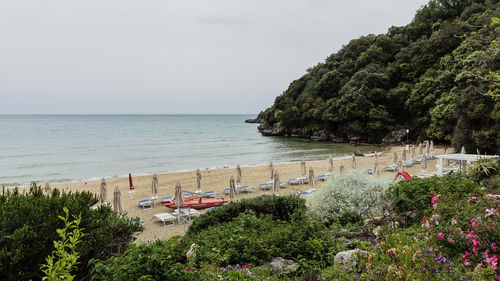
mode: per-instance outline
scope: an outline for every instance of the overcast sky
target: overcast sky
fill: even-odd
[[[59,0],[0,0],[0,114],[23,113],[95,113],[99,114],[136,113],[178,114],[185,113],[257,113],[271,105],[275,97],[283,92],[291,82],[305,73],[306,69],[320,62],[351,40],[362,35],[385,33],[390,26],[401,26],[410,22],[414,14],[428,0],[176,0]]]

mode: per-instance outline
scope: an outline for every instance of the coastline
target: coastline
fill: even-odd
[[[124,210],[129,217],[139,217],[144,224],[146,230],[138,235],[138,241],[154,241],[160,239],[166,239],[178,235],[182,235],[187,231],[188,225],[177,225],[164,227],[162,223],[155,222],[153,218],[155,214],[172,211],[157,202],[153,208],[142,210],[136,201],[151,198],[151,175],[143,175],[139,176],[132,174],[135,190],[131,197],[129,193],[128,177],[117,177],[106,179],[108,193],[106,202],[113,202],[113,190],[117,184],[122,194],[122,202]],[[184,171],[180,172],[158,173],[159,185],[158,197],[173,196],[176,181],[179,180],[183,189],[187,191],[196,191],[195,171]],[[236,176],[235,166],[212,169],[200,169],[202,176],[202,191],[216,191],[220,197],[229,198],[229,196],[224,194],[223,190],[229,186],[229,179],[231,175]],[[258,189],[259,184],[269,181],[269,173],[268,164],[262,164],[254,166],[242,165],[242,185],[250,185],[257,189],[252,193],[239,194],[234,198],[237,200],[261,195],[262,191]],[[393,151],[397,152],[400,158],[403,146],[381,147],[382,154],[379,158],[380,178],[393,179],[396,173],[383,171],[384,165],[392,165]],[[273,163],[275,171],[278,170],[281,182],[285,182],[290,178],[301,177],[301,171],[300,162]],[[100,180],[61,184],[53,184],[52,187],[68,191],[89,191],[99,195]],[[312,165],[316,177],[327,172],[327,159],[322,160],[306,161],[307,171]],[[428,161],[425,171],[419,164],[405,169],[413,176],[422,172],[436,172],[436,159]],[[344,172],[354,171],[351,167],[351,156],[342,156],[341,159],[334,160],[334,173],[338,173],[340,162],[344,165]],[[373,157],[356,157],[357,166],[355,170],[360,171],[373,167]],[[309,185],[297,185],[281,189],[279,193],[285,195],[293,194],[310,189]],[[435,147],[435,154],[442,154],[444,149],[440,147]],[[321,188],[321,181],[315,188]]]

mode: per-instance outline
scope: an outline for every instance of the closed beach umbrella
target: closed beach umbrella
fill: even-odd
[[[229,185],[229,196],[232,200],[234,198],[236,194],[235,181],[233,175],[230,176]]]
[[[278,192],[280,188],[280,183],[278,171],[276,171],[274,175],[273,192]]]
[[[130,190],[134,190],[134,186],[133,186],[131,173],[129,173],[129,188]]]
[[[379,175],[378,162],[378,157],[375,157],[374,160],[374,162],[373,175],[377,176]]]
[[[397,152],[393,152],[393,164],[397,164],[398,163],[398,159]]]
[[[444,164],[445,165],[449,165],[449,159],[445,159]],[[448,149],[446,146],[444,149],[444,154],[447,154]]]
[[[344,172],[344,166],[342,162],[339,167],[339,173],[342,175]]]
[[[333,160],[331,155],[330,154],[328,161],[328,170],[331,174],[333,171]]]
[[[157,175],[154,172],[152,179],[152,186],[151,191],[154,197],[155,196],[156,196],[158,192],[158,186],[159,184]]]
[[[422,159],[422,168],[425,169],[426,169],[427,165],[427,157],[424,155]]]
[[[100,192],[101,202],[103,202],[107,200],[107,189],[106,182],[104,178],[102,178],[101,181],[100,188]]]
[[[398,172],[403,172],[403,165],[401,160],[399,160],[398,163]]]
[[[316,186],[315,185],[315,181],[314,172],[312,166],[310,166],[309,173],[309,185],[312,187]]]
[[[407,160],[406,157],[406,149],[403,149],[402,156],[401,157],[402,161],[406,161]]]
[[[418,150],[418,154],[420,155],[424,154],[423,153],[422,143],[419,143]]]
[[[174,194],[175,198],[175,202],[174,202],[176,207],[178,208],[182,205],[184,204],[183,198],[182,195],[182,190],[181,185],[179,180],[178,179],[175,186],[175,190]]]
[[[306,164],[304,160],[302,160],[301,163],[301,171],[302,177],[305,177],[306,173]]]
[[[432,140],[431,139],[430,145],[430,149],[429,147],[430,152],[434,152],[434,144]]]
[[[115,185],[113,203],[113,211],[119,213],[123,212],[123,209],[121,201],[121,193],[119,188],[118,185]]]
[[[410,157],[413,158],[415,157],[415,147],[413,144],[411,147],[411,152]]]
[[[427,155],[430,151],[430,145],[429,141],[426,141],[425,150],[425,151]]]
[[[269,165],[270,179],[273,179],[274,175],[274,170],[272,162],[271,161]]]
[[[466,151],[464,146],[462,146],[461,150],[461,154],[466,154]]]
[[[201,193],[201,178],[202,178],[201,174],[200,169],[197,169],[196,174],[197,189],[197,193]]]
[[[52,191],[49,183],[47,182],[45,186],[44,191],[46,194],[46,195],[50,196]]]
[[[239,163],[236,168],[237,175],[236,182],[236,183],[240,184],[241,182],[242,173],[241,170]]]
[[[351,164],[352,169],[356,169],[356,160],[354,152],[352,155],[352,159]]]

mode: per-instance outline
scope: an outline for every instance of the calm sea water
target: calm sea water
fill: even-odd
[[[356,148],[365,151],[374,151],[375,147],[365,146],[356,147],[346,144],[318,143],[303,139],[296,139],[277,137],[262,137],[257,130],[258,124],[246,124],[244,120],[255,116],[247,115],[0,115],[0,186],[25,185],[32,181],[43,182],[47,181],[54,182],[84,181],[104,177],[124,176],[130,172],[135,175],[157,172],[157,173],[240,165],[246,166],[274,162],[325,159],[331,154],[338,156],[350,155]]]

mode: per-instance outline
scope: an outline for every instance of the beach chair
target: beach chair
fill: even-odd
[[[317,179],[320,181],[326,181],[326,179],[334,175],[332,174],[334,173],[331,173],[327,174],[323,174],[318,176]]]
[[[240,186],[239,189],[240,192],[244,192],[249,193],[253,192],[255,189],[254,187],[250,186]]]
[[[300,185],[302,183],[299,179],[295,178],[292,178],[288,180],[288,183],[292,185]]]
[[[384,169],[386,171],[394,172],[397,171],[397,164],[396,164],[389,166],[385,166]]]
[[[218,193],[214,191],[207,191],[202,193],[203,197],[210,198],[216,198],[218,195]]]
[[[182,208],[179,210],[180,209],[173,210],[175,211],[171,214],[176,217],[179,215],[180,212],[181,220],[188,221],[188,222],[193,218],[198,217],[200,214],[200,212],[195,209],[189,208]]]
[[[272,184],[266,183],[262,184],[261,185],[260,183],[259,188],[263,190],[268,190],[272,189]]]
[[[210,211],[214,210],[220,207],[218,206],[214,207],[211,207],[204,210],[208,212],[209,211]]]
[[[143,200],[139,200],[138,202],[138,206],[143,208],[143,210],[147,208],[152,208],[153,206],[153,201],[149,199],[145,199]]]
[[[364,173],[366,173],[370,175],[373,174],[373,169],[370,168],[365,170],[364,169]]]
[[[157,221],[163,222],[164,226],[170,226],[175,224],[175,221],[176,219],[172,214],[168,213],[159,213],[161,214],[156,214],[153,216],[156,220]],[[168,222],[171,224],[166,224]]]
[[[415,164],[417,164],[421,163],[422,159],[422,157],[415,157],[410,160],[411,161]]]

